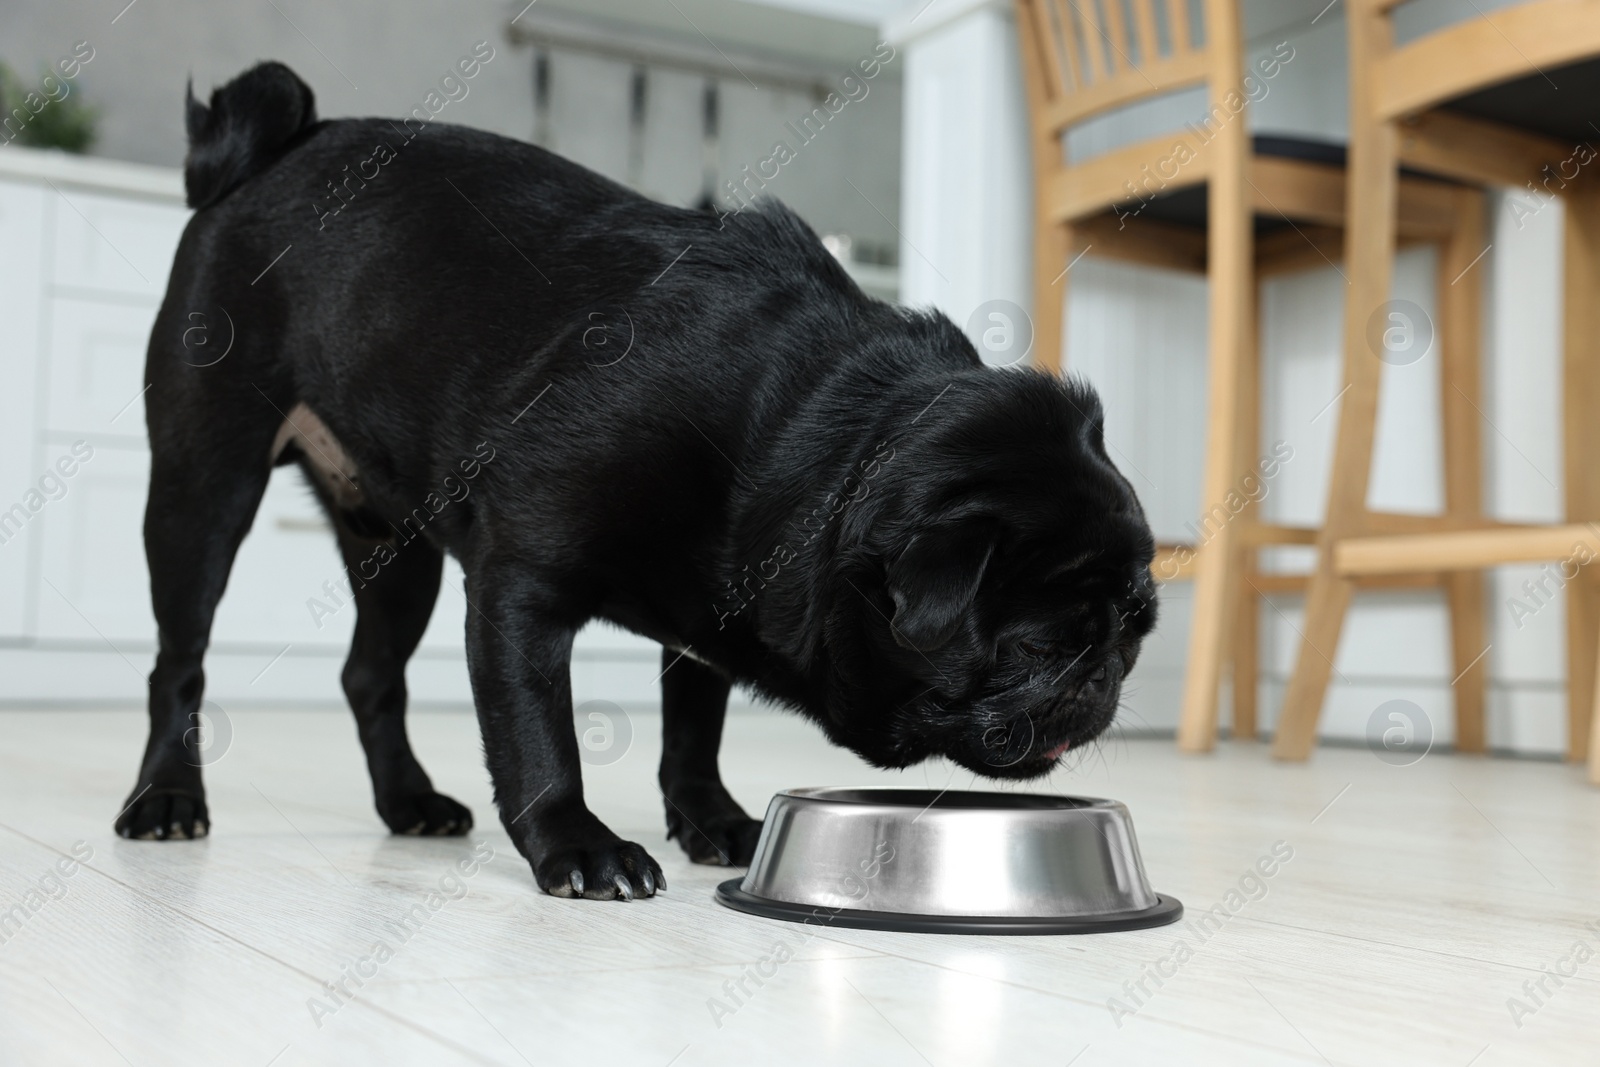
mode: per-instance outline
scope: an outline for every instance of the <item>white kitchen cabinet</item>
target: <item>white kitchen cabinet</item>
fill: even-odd
[[[189,214],[179,198],[177,202],[132,198],[112,192],[92,192],[46,178],[56,200],[51,280],[55,286],[73,290],[84,289],[145,299],[157,304],[163,295],[179,237]]]
[[[64,495],[47,503],[31,523],[39,544],[36,637],[93,644],[107,642],[149,647],[155,638],[140,529],[149,464],[146,451],[101,446],[65,481]],[[51,446],[42,453],[53,463],[71,450],[66,446]]]
[[[157,304],[113,302],[84,297],[57,297],[50,300],[47,356],[42,367],[47,398],[44,430],[53,438],[84,438],[142,448],[147,439],[143,404],[145,350],[157,310]]]
[[[0,178],[0,453],[0,642],[20,639],[27,630],[29,583],[29,551],[34,542],[24,498],[38,476],[34,455],[35,390],[44,285],[41,270],[47,188],[34,184],[9,182]]]

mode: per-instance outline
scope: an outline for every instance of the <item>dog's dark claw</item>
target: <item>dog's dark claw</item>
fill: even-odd
[[[666,883],[658,864],[638,845],[623,840],[583,851],[558,849],[533,863],[536,883],[551,895],[596,900],[634,900],[654,896]]]

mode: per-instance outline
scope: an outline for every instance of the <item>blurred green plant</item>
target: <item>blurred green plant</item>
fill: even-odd
[[[0,136],[0,142],[20,144],[40,148],[55,148],[78,154],[85,153],[95,141],[99,116],[96,109],[83,100],[81,87],[62,79],[47,69],[36,87],[25,86],[4,63],[0,63]],[[47,86],[56,86],[57,95],[52,95]]]

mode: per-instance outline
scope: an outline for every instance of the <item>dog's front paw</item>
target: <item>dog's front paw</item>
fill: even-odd
[[[206,837],[209,831],[209,816],[203,791],[172,789],[138,789],[114,824],[115,832],[123,838],[141,840],[186,840]]]
[[[473,828],[473,818],[469,809],[448,796],[435,792],[425,792],[390,799],[378,805],[380,816],[394,834],[413,836],[463,836]]]
[[[667,887],[660,865],[638,844],[618,839],[593,846],[557,848],[533,864],[537,884],[546,892],[559,897],[581,897],[594,900],[632,899],[651,896]]]
[[[747,866],[751,863],[763,823],[746,815],[741,811],[691,818],[670,802],[667,807],[667,835],[669,839],[676,838],[691,860],[699,864],[726,866]]]

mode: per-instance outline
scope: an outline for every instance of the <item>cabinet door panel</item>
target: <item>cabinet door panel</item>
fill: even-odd
[[[45,504],[31,522],[36,536],[41,539],[38,626],[39,637],[113,643],[138,642],[146,649],[153,647],[156,633],[150,606],[148,574],[143,552],[142,525],[149,465],[146,452],[97,447],[65,483],[60,497]],[[128,656],[142,672],[149,667],[143,652]],[[64,446],[51,446],[43,451],[50,460],[67,451]]]
[[[99,439],[116,439],[129,444],[146,440],[142,393],[146,346],[157,308],[59,298],[51,301],[51,335],[48,368],[47,430]]]
[[[213,643],[236,642],[287,644],[295,648],[348,647],[357,611],[348,594],[343,564],[333,535],[297,467],[276,468],[249,533],[239,551],[213,626]]]
[[[44,544],[38,633],[45,637],[154,643],[156,635],[142,533],[150,463],[146,452],[99,447],[69,480],[61,497],[46,504],[32,521]],[[291,645],[296,648],[347,647],[355,613],[342,590],[344,572],[330,532],[312,528],[321,521],[296,471],[282,468],[274,474],[255,521],[236,558],[212,627],[212,644]],[[329,612],[313,612],[312,600],[328,605]],[[327,593],[324,582],[334,583],[335,594]],[[53,447],[46,452],[51,456],[66,449]]]
[[[53,195],[55,254],[52,282],[59,286],[81,287],[146,297],[157,303],[164,293],[178,242],[190,212],[181,206],[101,195],[66,187]]]

